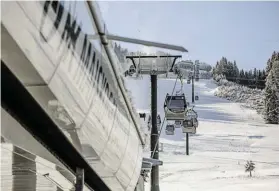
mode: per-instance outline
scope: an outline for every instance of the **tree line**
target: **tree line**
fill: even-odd
[[[242,70],[244,69],[239,70],[238,65],[237,67],[236,61],[230,62],[226,57],[222,57],[216,64],[212,71],[213,76],[222,75],[229,81],[235,82],[235,83],[252,88],[264,89],[265,88],[265,84],[266,72],[264,69],[262,70],[254,68],[253,70]]]

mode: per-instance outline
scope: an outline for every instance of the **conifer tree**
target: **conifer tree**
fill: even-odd
[[[267,123],[275,124],[279,124],[279,56],[277,61],[277,56],[275,59],[274,54],[273,54],[271,61],[267,63],[268,65],[267,69],[268,71],[268,75],[266,79],[265,96],[265,111],[264,116]]]

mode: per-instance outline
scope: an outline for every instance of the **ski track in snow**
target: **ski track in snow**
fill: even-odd
[[[175,135],[171,136],[165,135],[164,126],[160,139],[160,143],[163,143],[163,151],[159,155],[164,164],[160,168],[160,190],[165,191],[169,190],[176,191],[220,191],[228,191],[232,190],[245,191],[256,191],[260,190],[275,191],[279,191],[279,140],[278,142],[279,128],[277,125],[271,125],[265,124],[261,116],[257,114],[255,110],[242,107],[240,103],[234,103],[227,100],[214,96],[214,92],[217,87],[211,80],[201,80],[195,83],[195,89],[199,99],[195,104],[195,109],[198,113],[199,125],[196,135],[190,135],[189,157],[185,155],[185,136],[180,129],[175,129]],[[150,110],[150,77],[146,76],[139,80],[128,79],[126,82],[128,87],[132,92],[135,102],[136,108],[141,109]],[[163,119],[164,116],[163,107],[164,100],[167,93],[171,93],[176,79],[158,79],[158,111]],[[244,173],[244,166],[247,160],[254,160],[256,167],[252,177],[248,177],[248,173]],[[191,103],[191,84],[187,84],[185,79],[183,91],[186,95],[187,100]],[[146,190],[150,190],[149,183],[146,183]],[[178,80],[176,90],[180,89],[180,84]],[[150,155],[147,151],[146,156]]]

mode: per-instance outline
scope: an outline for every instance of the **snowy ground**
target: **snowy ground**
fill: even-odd
[[[239,103],[242,103],[242,106],[249,108],[254,109],[260,114],[264,114],[264,91],[259,89],[254,89],[237,84],[233,82],[230,82],[225,79],[217,81],[218,87],[219,86],[214,93],[214,95],[220,97],[220,98],[224,98],[231,101]]]
[[[270,125],[264,124],[263,119],[255,111],[242,107],[239,103],[235,103],[214,96],[214,92],[217,87],[211,80],[202,80],[195,85],[196,91],[201,99],[195,103],[199,118],[199,126],[197,130],[197,134],[190,136],[190,156],[185,156],[185,135],[177,128],[174,136],[168,136],[162,131],[160,142],[164,144],[163,152],[160,153],[160,158],[165,163],[160,168],[160,190],[163,191],[212,191],[228,191],[233,190],[248,191],[256,191],[260,190],[273,191],[279,191],[279,143],[278,139],[279,131],[279,127],[275,125]],[[148,109],[150,104],[150,82],[149,77],[145,77],[141,80],[134,81],[130,80],[127,82],[128,88],[132,90],[134,98],[136,102],[136,107],[140,109]],[[166,93],[171,93],[175,80],[171,79],[166,80],[160,79],[158,82],[158,110],[163,116],[163,104]],[[247,160],[254,160],[256,168],[252,178],[248,177],[248,173],[244,173],[244,166]],[[191,85],[184,83],[184,92],[190,102],[191,99]],[[146,184],[146,190],[150,190],[149,184]],[[178,82],[177,89],[181,86]]]

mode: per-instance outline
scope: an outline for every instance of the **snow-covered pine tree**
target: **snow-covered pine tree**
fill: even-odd
[[[226,76],[227,77],[229,77],[229,70],[228,61],[226,57],[223,57],[220,62],[221,64],[222,62],[223,71],[222,69],[222,74]]]
[[[261,70],[257,70],[256,84],[256,88],[263,88],[261,87],[262,85],[262,80],[261,82],[262,78],[262,74]]]
[[[244,85],[247,86],[249,82],[248,78],[249,80],[249,73],[250,72],[246,71],[244,73],[244,77],[245,81],[244,79]]]
[[[265,97],[265,116],[264,116],[267,123],[276,124],[278,124],[279,122],[279,58],[278,60],[268,63],[271,68],[269,68],[269,72],[267,78],[266,77]]]
[[[236,62],[235,60],[233,64],[234,76],[235,78],[239,76],[239,70],[237,66]]]
[[[273,86],[275,93],[276,91],[277,101],[276,99],[277,107],[277,116],[278,120],[277,122],[279,125],[279,52],[276,54],[278,55],[277,60],[273,62],[272,72],[274,77],[274,82]]]
[[[274,51],[270,59],[268,60],[266,70],[266,75],[268,75],[268,74],[272,68],[273,62],[277,60],[279,60],[279,52]]]
[[[265,79],[266,73],[266,72],[263,68],[262,72],[262,76],[263,78],[261,79]]]
[[[240,71],[240,78],[244,78],[245,76],[244,70],[242,68]]]
[[[217,62],[215,69],[215,75],[221,75],[223,71],[222,68],[222,66],[220,62]]]
[[[257,69],[255,67],[253,73],[253,78],[255,79],[259,78],[258,77]]]
[[[214,80],[216,80],[217,72],[216,71],[216,67],[213,67],[212,72],[212,76]]]
[[[266,69],[266,74],[267,76],[272,67],[272,64],[271,59],[268,59]]]
[[[250,160],[249,162],[248,160],[245,166],[245,172],[249,172],[251,178],[252,176],[252,172],[255,168],[255,164]]]
[[[233,63],[229,61],[227,65],[227,77],[232,79],[234,76],[234,70]]]

